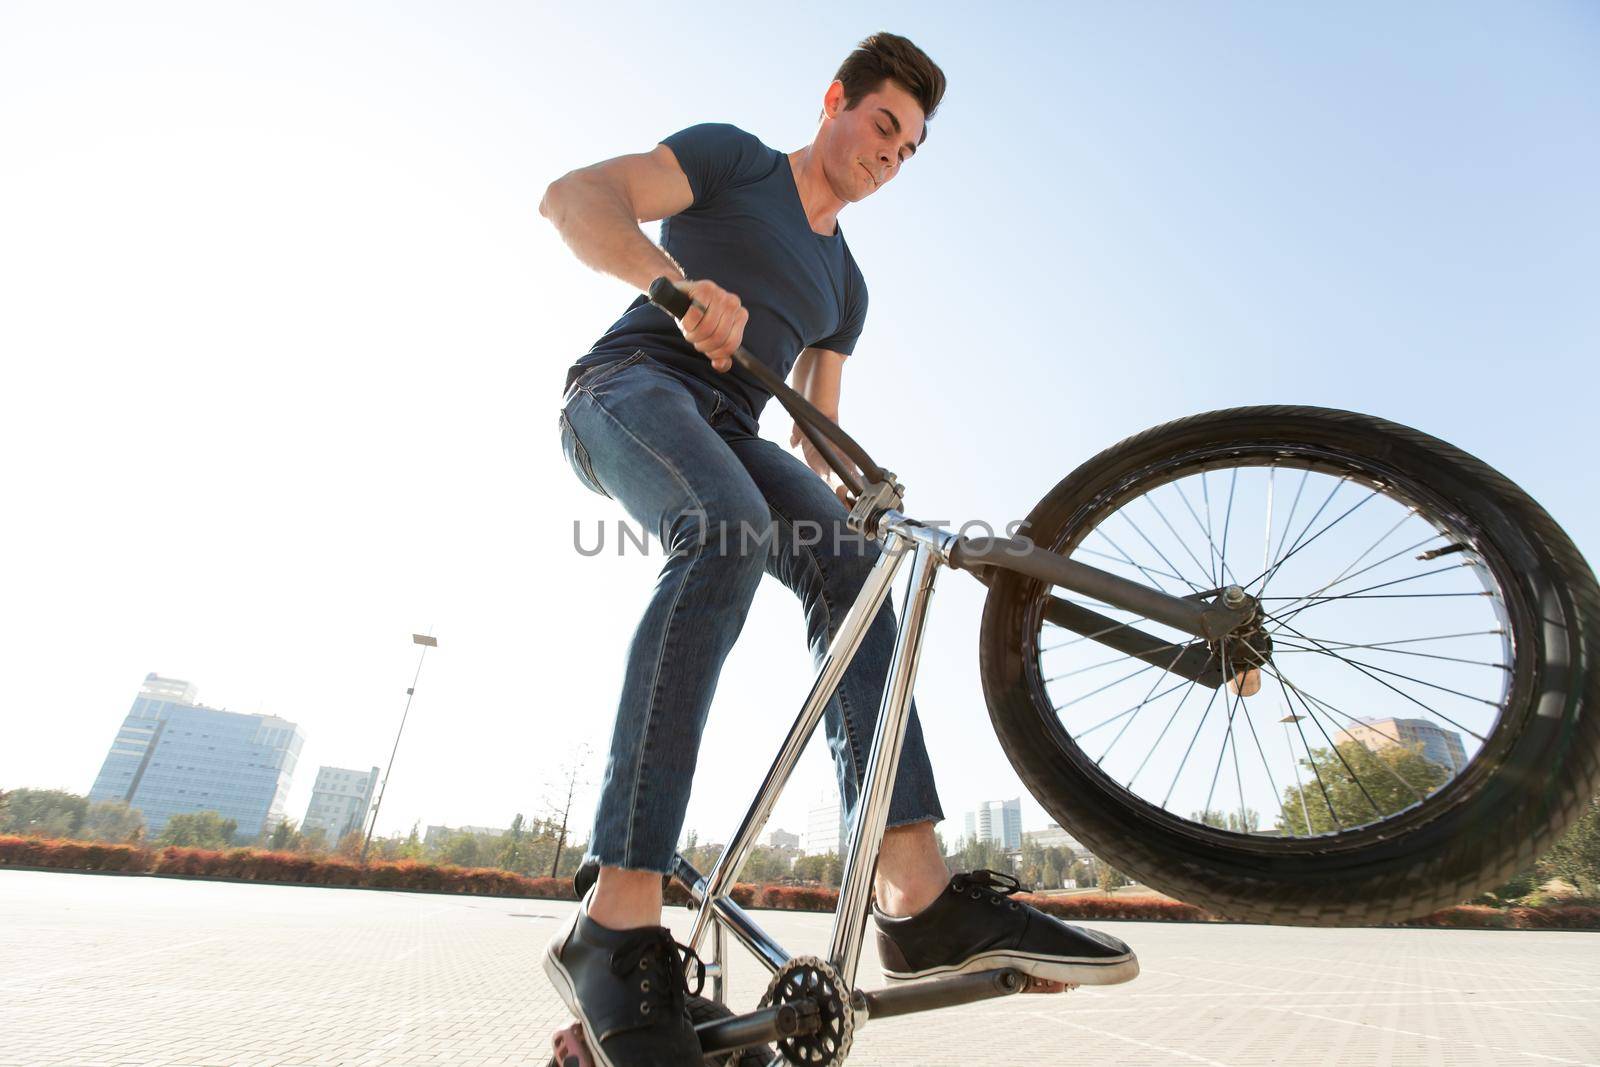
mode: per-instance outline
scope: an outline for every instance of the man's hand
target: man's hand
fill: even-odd
[[[674,281],[676,286],[690,296],[697,306],[692,306],[678,323],[685,338],[699,351],[708,358],[717,372],[726,372],[733,366],[732,354],[741,345],[743,332],[748,319],[748,313],[737,296],[723,289],[711,280]]]
[[[789,442],[791,447],[800,446],[802,458],[810,468],[830,486],[846,508],[852,508],[855,502],[848,487],[840,481],[837,474],[796,421],[793,426]],[[859,476],[859,469],[845,457],[842,457]],[[836,422],[838,418],[833,413],[823,412]]]

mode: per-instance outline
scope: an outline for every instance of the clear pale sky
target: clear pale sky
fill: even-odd
[[[538,813],[560,762],[582,742],[604,753],[627,640],[648,597],[661,556],[578,556],[572,528],[621,519],[620,507],[582,489],[562,458],[555,422],[564,372],[634,295],[576,262],[536,208],[544,186],[570,168],[632,151],[696,121],[732,121],[785,151],[808,142],[830,75],[859,38],[882,28],[910,36],[945,68],[950,88],[922,149],[894,182],[839,217],[872,291],[870,318],[845,374],[841,422],[909,487],[908,511],[924,519],[1016,519],[1077,464],[1124,435],[1194,411],[1273,401],[1355,408],[1417,426],[1481,456],[1540,499],[1592,560],[1600,554],[1594,442],[1600,342],[1600,6],[1579,3],[1002,4],[975,18],[971,5],[525,4],[22,4],[0,7],[0,491],[6,504],[0,622],[6,681],[0,784],[87,789],[146,671],[193,680],[205,703],[296,720],[308,739],[288,813],[303,816],[316,766],[384,763],[415,662],[412,631],[435,632],[379,832],[430,822],[505,825],[515,811]],[[771,580],[761,588],[713,705],[687,826],[723,841],[754,791],[812,676],[797,601]],[[1024,796],[1024,826],[1045,824],[994,740],[980,691],[976,646],[983,587],[947,571],[936,596],[917,694],[953,840],[963,812],[982,799]],[[806,807],[834,784],[819,736],[771,825],[803,831]],[[786,442],[791,422],[774,402],[762,430]]]

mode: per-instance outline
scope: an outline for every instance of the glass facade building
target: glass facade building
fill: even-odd
[[[1020,849],[1022,840],[1020,797],[1004,801],[983,801],[976,810],[964,814],[964,835],[966,840],[993,842],[1003,849]]]
[[[158,835],[174,814],[213,810],[237,823],[235,841],[247,841],[276,824],[282,817],[295,766],[305,741],[296,724],[275,716],[234,713],[197,704],[197,690],[191,683],[150,674],[119,730],[88,797],[91,801],[120,800],[142,813],[149,835]]]

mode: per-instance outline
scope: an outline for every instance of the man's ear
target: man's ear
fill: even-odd
[[[836,117],[844,107],[845,97],[844,87],[842,81],[835,79],[829,86],[825,93],[823,104],[823,114],[827,117]]]

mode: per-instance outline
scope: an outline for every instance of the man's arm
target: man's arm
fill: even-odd
[[[814,347],[805,349],[801,354],[792,373],[792,386],[811,403],[834,421],[838,420],[843,365],[848,357],[840,353]]]
[[[841,353],[819,348],[807,348],[801,354],[792,373],[792,387],[834,422],[838,422],[843,365],[848,357]],[[790,436],[790,447],[800,445],[807,465],[833,487],[842,500],[849,505],[847,491],[834,470],[815,448],[796,422]]]
[[[673,149],[662,143],[650,152],[621,156],[570,172],[549,185],[540,204],[540,214],[550,219],[578,259],[593,269],[620,279],[644,293],[655,278],[664,276],[678,283],[696,304],[678,323],[683,336],[722,373],[732,368],[732,353],[739,347],[748,315],[739,298],[707,278],[689,282],[680,266],[640,230],[640,224],[677,214],[693,205],[694,193]]]
[[[690,185],[671,149],[663,144],[648,152],[621,156],[569,172],[549,185],[540,203],[540,213],[554,224],[566,244],[583,263],[600,272],[616,277],[644,293],[652,280],[660,275],[683,281],[685,274],[666,252],[643,234],[640,224],[665,218],[687,209],[694,202]]]

